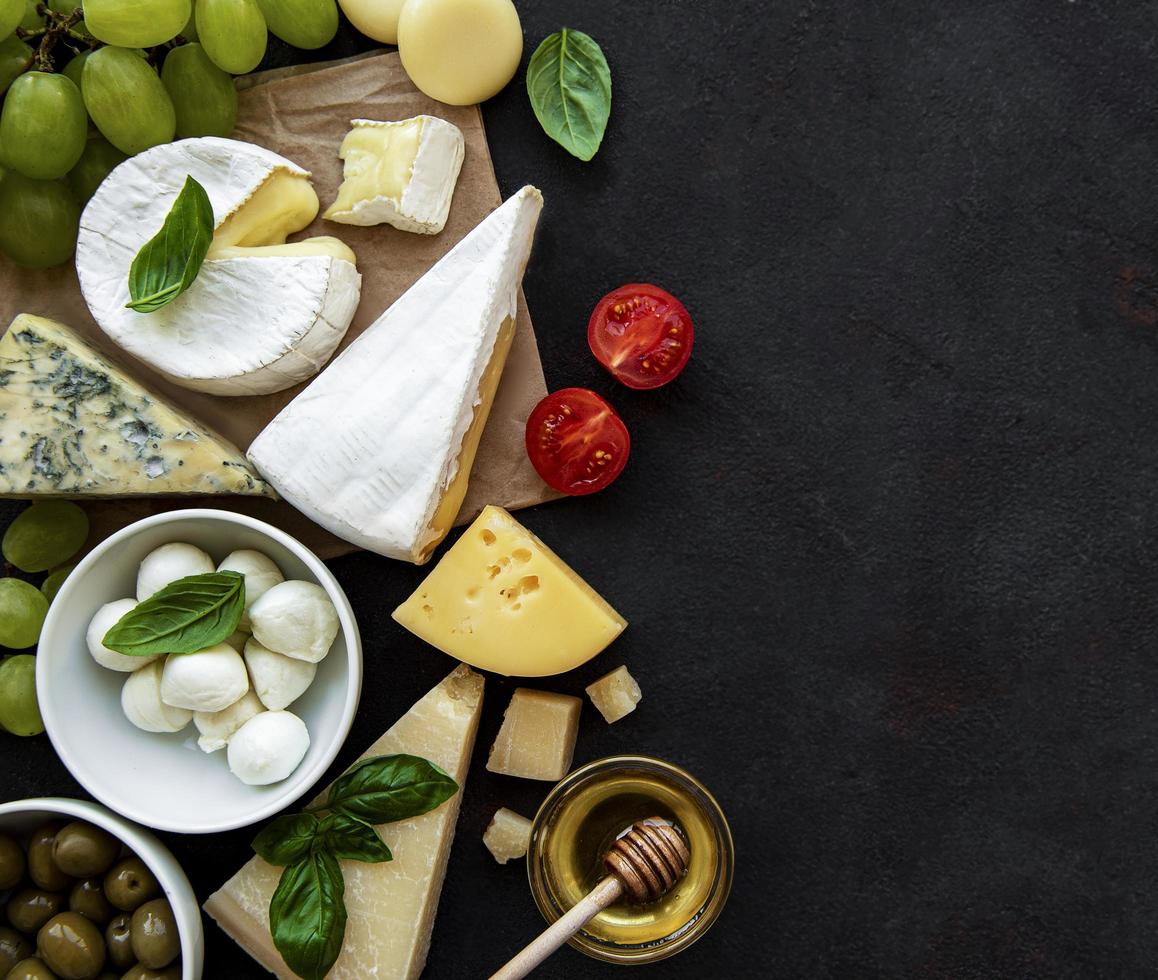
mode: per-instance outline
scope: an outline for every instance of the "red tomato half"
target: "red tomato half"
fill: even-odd
[[[607,294],[595,307],[588,324],[588,340],[591,351],[602,365],[623,384],[635,389],[657,388],[673,380],[684,368],[691,354],[694,332],[692,320],[682,303],[663,289],[651,284],[627,284]]]
[[[555,490],[572,495],[590,494],[605,488],[622,472],[629,454],[630,439],[626,426],[610,405],[595,392],[582,388],[566,388],[547,395],[530,414],[526,428],[526,445],[529,458],[542,479]]]

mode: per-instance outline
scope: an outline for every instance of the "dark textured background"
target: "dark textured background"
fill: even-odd
[[[1153,4],[1054,0],[720,3],[541,0],[520,3],[528,48],[565,23],[596,36],[612,64],[616,100],[604,149],[588,166],[569,158],[537,129],[520,80],[483,108],[503,192],[533,180],[548,204],[526,285],[551,386],[589,385],[611,398],[635,437],[629,469],[610,491],[522,515],[633,622],[627,634],[593,664],[541,686],[573,692],[625,660],[646,691],[639,711],[611,728],[586,707],[576,761],[621,751],[651,752],[684,764],[710,784],[730,816],[738,847],[737,886],[721,922],[696,948],[650,971],[658,976],[1027,977],[1154,975],[1158,961],[1155,814],[1158,809],[1158,526],[1158,443],[1150,435],[1158,411],[1157,7]],[[532,812],[547,787],[487,774],[482,765],[513,683],[493,679],[428,966],[429,977],[482,977],[541,927],[520,866],[496,867],[478,839],[496,805]],[[366,638],[366,688],[343,766],[447,671],[450,662],[393,625],[388,614],[423,572],[363,554],[334,562]],[[585,351],[584,326],[591,306],[610,286],[642,278],[676,291],[697,319],[697,347],[687,374],[665,391],[632,394],[606,377]],[[3,797],[78,792],[44,740],[2,741]],[[168,838],[203,898],[247,857],[247,831],[212,838]],[[210,923],[207,978],[230,980],[262,976]],[[564,950],[543,976],[610,977],[615,970]],[[365,47],[346,30],[326,57]]]

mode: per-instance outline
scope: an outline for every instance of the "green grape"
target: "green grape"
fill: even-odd
[[[64,68],[62,74],[73,82],[79,90],[81,90],[83,69],[85,63],[92,52],[90,51],[84,51],[72,58]]]
[[[219,68],[233,74],[245,74],[255,69],[264,56],[267,43],[267,26],[256,0],[198,0],[196,8],[196,26],[200,41],[206,53]]]
[[[7,658],[0,666],[0,727],[15,735],[25,737],[43,733],[44,727],[38,704],[35,679],[36,659],[34,655],[22,654]]]
[[[88,515],[77,504],[66,501],[51,500],[33,504],[18,515],[7,528],[0,545],[5,560],[25,572],[37,572],[46,571],[69,560],[81,549],[89,533]]]
[[[21,265],[37,268],[43,268],[62,264],[71,258],[75,250],[80,210],[71,190],[63,180],[37,181],[9,171],[0,182],[0,249]]]
[[[175,135],[176,121],[174,108],[167,92],[153,68],[129,49],[109,46],[94,51],[83,66],[83,98],[89,114],[103,136],[115,147],[125,153],[131,155],[158,144],[170,142]]]
[[[21,23],[26,11],[24,0],[0,0],[0,38],[8,38]]]
[[[65,16],[69,15],[82,6],[81,0],[47,0],[47,6],[54,12]],[[83,18],[70,27],[72,30],[86,37],[93,37],[88,29],[85,21]]]
[[[75,84],[64,75],[33,71],[20,75],[9,88],[0,115],[0,165],[34,179],[50,180],[63,176],[75,165],[84,149],[87,132],[87,118],[80,92]]]
[[[25,43],[13,35],[0,41],[0,94],[19,76],[23,73],[33,53],[32,49]]]
[[[38,0],[26,0],[25,11],[19,26],[26,30],[38,30],[44,26],[44,19],[37,10]]]
[[[101,137],[97,137],[89,140],[79,162],[69,174],[67,180],[82,208],[92,196],[102,181],[117,165],[128,157]]]
[[[150,47],[164,43],[177,35],[191,16],[191,0],[84,0],[85,19],[89,30],[98,39],[108,44],[124,47]]]
[[[237,93],[232,77],[213,63],[205,53],[200,44],[190,43],[169,51],[164,63],[161,77],[175,107],[177,123],[176,134],[178,138],[206,136],[228,136],[234,127],[237,111]]]
[[[335,0],[257,0],[270,32],[295,47],[305,49],[315,49],[323,46],[333,39],[338,29],[338,12]]]
[[[76,566],[72,564],[58,567],[50,572],[40,586],[40,590],[51,606],[65,580]]]
[[[191,42],[199,40],[196,28],[196,0],[191,0],[193,9],[189,19],[179,34],[186,40]]]
[[[18,649],[32,647],[37,643],[48,608],[48,601],[39,590],[27,582],[11,577],[0,578],[0,646]]]

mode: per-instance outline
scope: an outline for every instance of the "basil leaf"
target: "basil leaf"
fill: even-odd
[[[175,581],[125,614],[105,635],[102,642],[109,649],[131,656],[194,653],[222,642],[237,630],[245,605],[244,577],[238,572],[226,571],[190,576]]]
[[[328,805],[331,809],[370,824],[378,824],[411,818],[436,808],[457,792],[458,784],[439,767],[422,758],[408,755],[393,755],[370,758],[354,766],[336,781],[330,791]]]
[[[139,250],[131,265],[128,282],[131,300],[125,307],[141,313],[149,313],[164,307],[189,287],[197,276],[212,241],[214,222],[212,206],[205,190],[192,176],[188,176],[158,233]]]
[[[341,952],[347,919],[344,897],[344,879],[338,860],[324,849],[315,849],[305,858],[284,869],[270,903],[270,925],[274,945],[288,966],[303,980],[323,980]]]
[[[344,813],[332,813],[321,821],[319,844],[337,858],[368,863],[376,863],[392,861],[392,854],[375,829],[371,826]]]
[[[531,57],[526,76],[528,95],[535,115],[545,132],[574,156],[585,161],[591,160],[599,148],[607,126],[611,103],[611,77],[607,62],[598,44],[590,36],[578,31],[565,28],[543,40]]]
[[[255,853],[271,864],[281,866],[294,864],[308,855],[314,842],[320,836],[319,829],[321,822],[315,814],[307,812],[283,815],[272,822],[255,837],[251,845]]]

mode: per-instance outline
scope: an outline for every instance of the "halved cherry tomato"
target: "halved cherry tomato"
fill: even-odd
[[[530,414],[526,428],[526,445],[529,458],[542,479],[555,490],[572,495],[586,495],[605,488],[622,472],[629,454],[630,439],[626,426],[610,405],[595,392],[582,388],[566,388],[547,395]]]
[[[588,339],[590,349],[600,363],[623,384],[635,389],[657,388],[673,380],[684,368],[691,354],[694,336],[693,323],[685,307],[674,296],[657,286],[649,284],[627,284],[607,294],[596,306],[589,320]]]

